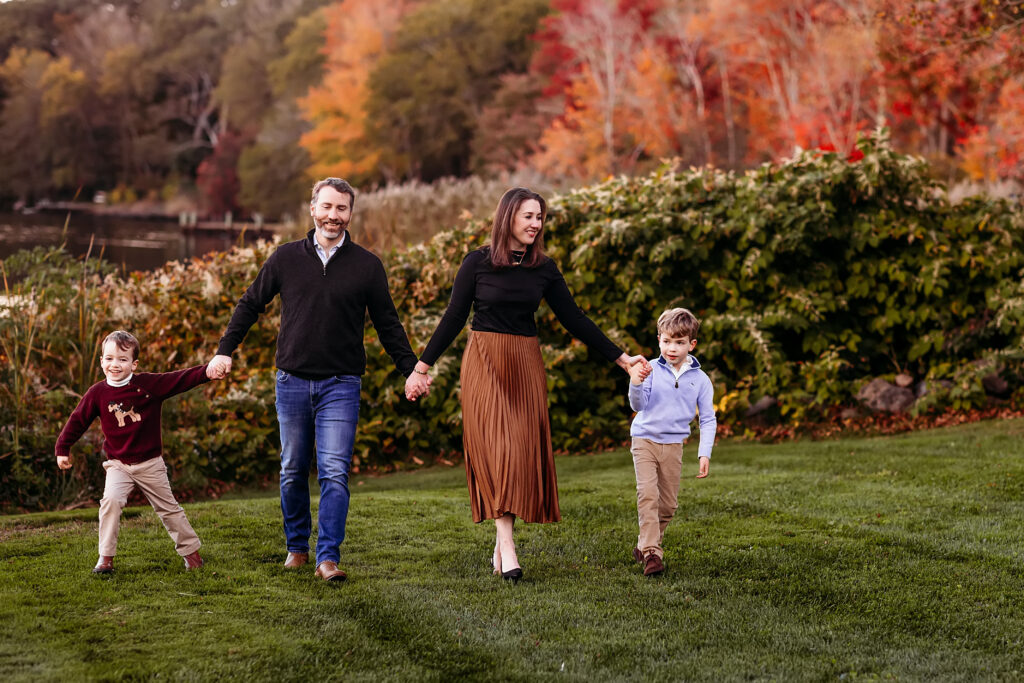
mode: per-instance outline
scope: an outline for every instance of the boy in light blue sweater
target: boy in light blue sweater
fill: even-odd
[[[639,362],[630,368],[629,402],[636,415],[631,426],[631,448],[636,476],[639,535],[633,558],[642,565],[645,577],[664,572],[662,542],[665,530],[676,510],[682,465],[683,443],[691,433],[690,422],[699,413],[700,439],[698,450],[699,478],[708,477],[710,456],[713,447],[717,424],[713,403],[713,385],[695,357],[689,355],[695,347],[699,321],[685,308],[674,308],[664,312],[657,321],[660,357],[650,362],[650,370],[645,370]]]

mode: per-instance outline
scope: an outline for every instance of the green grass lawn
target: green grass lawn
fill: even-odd
[[[126,510],[114,576],[106,578],[89,573],[96,556],[95,509],[0,518],[0,680],[489,680],[912,680],[1020,680],[1024,673],[1024,421],[1015,419],[891,437],[766,445],[722,442],[716,449],[710,479],[697,481],[689,447],[677,518],[666,532],[666,574],[644,579],[630,555],[636,533],[632,464],[627,451],[558,459],[563,522],[516,527],[525,579],[509,586],[488,571],[494,524],[472,525],[461,467],[356,480],[341,566],[350,574],[345,584],[315,582],[312,567],[286,573],[279,505],[275,495],[187,505],[188,516],[204,541],[205,569],[187,574],[160,523],[149,507]]]

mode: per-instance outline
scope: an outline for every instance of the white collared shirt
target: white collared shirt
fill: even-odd
[[[315,251],[325,267],[329,260],[334,254],[344,243],[346,235],[347,234],[343,233],[341,240],[331,248],[329,253],[325,251],[314,234],[313,240],[315,247]]]
[[[682,375],[693,367],[693,357],[688,355],[686,361],[680,365],[679,369],[677,369],[669,363],[666,363],[677,381]]]

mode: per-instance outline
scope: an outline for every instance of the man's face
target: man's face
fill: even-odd
[[[101,357],[101,367],[107,379],[114,382],[122,381],[135,371],[138,361],[132,358],[132,351],[120,348],[113,340],[109,340],[103,346]]]
[[[317,235],[323,242],[334,243],[341,239],[351,220],[352,208],[350,196],[346,193],[339,192],[331,186],[325,186],[319,190],[316,203],[311,205],[310,211],[316,230]]]
[[[692,340],[687,336],[675,336],[665,333],[659,334],[659,345],[661,353],[668,363],[678,369],[687,361],[688,355],[696,346],[696,339]]]

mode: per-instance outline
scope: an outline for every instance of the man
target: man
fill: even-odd
[[[275,296],[281,295],[282,313],[276,353],[276,405],[281,437],[281,502],[287,546],[286,568],[297,569],[308,562],[311,519],[308,477],[315,454],[321,496],[319,510],[315,576],[327,581],[342,581],[347,576],[338,566],[349,504],[348,479],[359,409],[361,376],[367,367],[362,335],[367,311],[386,351],[404,377],[412,374],[416,360],[390,295],[386,273],[379,257],[353,243],[347,229],[353,213],[354,191],[346,181],[328,177],[313,186],[310,211],[314,226],[305,239],[281,245],[268,259],[238,303],[209,367],[214,375],[222,377],[231,370],[231,355]],[[413,380],[425,393],[431,380],[419,373]]]

